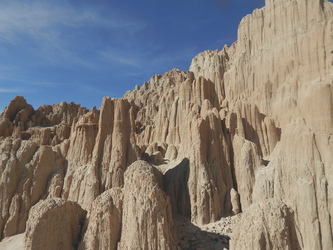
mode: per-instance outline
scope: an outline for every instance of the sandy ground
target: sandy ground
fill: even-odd
[[[239,218],[239,216],[227,217],[220,220],[216,222],[204,225],[196,225],[191,223],[190,219],[182,216],[174,216],[174,222],[176,227],[178,239],[179,240],[178,249],[191,250],[220,250],[229,249],[229,240],[232,236],[233,230],[233,226]],[[0,243],[0,250],[24,250],[24,233],[13,236],[3,239]]]
[[[0,242],[0,249],[3,250],[23,250],[24,248],[24,233],[20,234],[19,234],[9,237],[8,237],[4,239]]]
[[[205,250],[209,249],[216,250],[220,250],[229,249],[229,241],[232,236],[233,231],[233,227],[238,219],[239,221],[239,216],[236,216],[223,218],[216,222],[200,226],[192,223],[189,218],[179,216],[175,216],[174,220],[177,231],[179,242],[179,249],[192,250]]]

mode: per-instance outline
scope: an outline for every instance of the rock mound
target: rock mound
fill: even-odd
[[[296,250],[301,248],[297,238],[298,231],[295,225],[294,214],[290,208],[280,201],[275,199],[272,199],[252,204],[241,216],[234,229],[234,233],[231,239],[231,249],[263,249],[294,249]]]
[[[121,188],[113,188],[107,191],[106,191],[96,198],[90,207],[84,227],[83,232],[84,237],[82,242],[80,244],[79,249],[93,250],[96,249],[108,249],[113,250],[117,249],[118,242],[120,241],[122,223],[123,201],[123,194]]]
[[[162,174],[156,169],[148,163],[144,161],[136,161],[128,167],[125,173],[124,184],[124,188],[112,188],[104,192],[93,201],[90,207],[83,231],[84,236],[83,240],[80,244],[79,249],[133,249],[137,248],[144,249],[176,249],[177,241],[172,215],[172,210],[169,199],[163,190],[163,181]]]
[[[143,161],[136,161],[129,167],[125,173],[125,184],[123,190],[124,195],[121,239],[119,245],[119,249],[133,249],[137,248],[144,249],[175,249],[177,244],[177,238],[172,217],[172,209],[168,198],[162,189],[163,185],[162,174],[147,163]]]
[[[25,234],[25,245],[26,249],[52,249],[56,250],[61,249],[76,249],[80,240],[80,236],[86,213],[79,205],[73,202],[67,201],[57,198],[41,201],[31,208],[27,224],[27,228]]]

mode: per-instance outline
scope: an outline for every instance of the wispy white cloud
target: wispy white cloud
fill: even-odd
[[[0,83],[0,84],[4,84],[2,82],[6,82],[8,86],[8,83],[15,85],[20,84],[18,85],[23,85],[29,87],[33,86],[42,87],[50,87],[59,85],[59,83],[47,81],[37,81],[34,79],[30,79],[21,77],[16,75],[15,77],[12,73],[10,74],[6,74],[0,71]],[[6,93],[12,92],[16,92],[21,91],[24,89],[22,88],[1,88],[0,86],[0,90],[4,90],[1,92],[8,92]]]
[[[138,57],[131,52],[123,51],[117,51],[114,49],[109,48],[103,51],[99,51],[98,53],[103,59],[109,63],[113,63],[120,64],[125,66],[138,67],[142,66],[142,65],[139,59],[135,58]]]
[[[131,18],[119,16],[117,13],[108,12],[108,15],[102,15],[102,10],[92,5],[88,8],[83,5],[73,7],[66,1],[47,1],[47,2],[35,0],[27,2],[15,0],[0,2],[0,50],[6,52],[6,45],[16,46],[19,48],[25,48],[26,57],[33,58],[33,61],[29,60],[30,63],[49,63],[63,65],[77,65],[81,67],[90,68],[96,67],[96,63],[87,58],[85,54],[93,53],[94,49],[94,42],[95,30],[102,29],[107,30],[108,34],[114,34],[114,38],[119,39],[117,46],[122,46],[122,41],[127,39],[143,29],[148,24],[141,20],[131,20]],[[130,60],[123,59],[119,56],[113,54],[113,60],[118,61],[120,63],[131,64]],[[102,56],[108,56],[111,60],[112,54]]]
[[[14,67],[13,67],[6,65],[0,64],[0,73],[5,72],[9,72],[14,70]],[[1,79],[1,75],[0,77]]]
[[[159,52],[160,56],[156,57],[152,57],[149,63],[151,68],[158,67],[163,67],[166,65],[174,65],[171,67],[178,67],[177,65],[183,64],[181,65],[188,64],[189,67],[190,65],[192,57],[193,58],[196,56],[197,52],[194,46],[188,46],[185,48],[176,49],[174,52],[175,53]],[[180,70],[184,70],[185,71],[189,69],[187,68],[180,68]],[[168,69],[166,70],[172,70],[170,69],[172,68]]]
[[[99,95],[104,96],[105,94],[105,90],[100,88],[98,88],[94,85],[86,84],[76,84],[75,89],[81,93],[84,93],[88,95]],[[108,93],[108,95],[112,95],[112,93]]]
[[[23,91],[22,89],[16,88],[0,88],[0,93],[18,93]]]
[[[52,2],[31,1],[27,2],[17,1],[6,1],[1,4],[0,13],[0,36],[7,41],[14,42],[18,35],[23,34],[27,34],[33,36],[37,36],[36,38],[54,39],[57,35],[57,29],[65,27],[75,28],[79,27],[88,26],[94,27],[95,26],[104,27],[112,29],[120,29],[124,32],[128,32],[130,33],[138,31],[145,27],[146,23],[136,20],[122,19],[114,14],[102,17],[98,9],[88,8],[90,9],[80,8],[75,8],[63,1]]]

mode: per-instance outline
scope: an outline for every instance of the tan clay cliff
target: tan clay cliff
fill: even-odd
[[[40,106],[36,111],[20,95],[11,101],[0,117],[0,241],[0,248],[8,249],[12,246],[29,249],[270,249],[333,249],[333,237],[331,219],[333,213],[333,4],[325,0],[266,0],[266,6],[243,18],[239,26],[237,41],[230,47],[226,46],[220,51],[204,51],[193,59],[188,73],[174,69],[162,75],[156,75],[119,99],[103,98],[101,108],[89,110],[73,103]]]

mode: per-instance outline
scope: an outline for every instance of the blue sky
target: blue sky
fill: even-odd
[[[205,50],[222,49],[225,43],[231,45],[237,38],[237,28],[241,18],[255,9],[264,7],[264,0],[143,0],[139,1],[119,0],[0,0],[0,113],[16,95],[23,95],[35,109],[40,105],[58,103],[62,101],[79,103],[90,109],[95,105],[99,108],[103,96],[122,97],[127,90],[133,89],[136,84],[141,85],[155,74],[161,74],[174,68],[187,71],[193,57]]]

